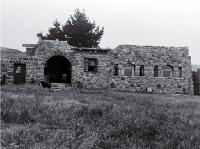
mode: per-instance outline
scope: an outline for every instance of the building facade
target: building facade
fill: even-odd
[[[18,57],[1,58],[1,79],[6,77],[6,84],[12,84],[33,83],[43,81],[50,83],[66,83],[75,86],[80,83],[87,88],[102,88],[125,89],[131,90],[135,92],[175,93],[193,94],[193,86],[191,68],[191,58],[188,53],[189,52],[187,47],[172,47],[150,46],[121,45],[114,49],[86,48],[79,48],[70,46],[66,41],[61,41],[39,40],[38,44],[23,44],[26,48],[26,55]]]

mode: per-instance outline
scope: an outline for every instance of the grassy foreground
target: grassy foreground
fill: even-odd
[[[89,91],[82,91],[75,89],[70,89],[63,91],[55,91],[45,90],[39,87],[27,85],[25,86],[4,86],[1,90],[1,142],[2,148],[16,148],[25,149],[29,148],[40,149],[101,149],[141,149],[145,148],[154,149],[195,149],[200,148],[200,97],[194,96],[141,94],[110,91],[99,90]]]

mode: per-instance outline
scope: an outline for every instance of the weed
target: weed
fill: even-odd
[[[39,90],[36,86],[21,86],[17,87],[3,86],[2,92],[1,107],[2,129],[1,133],[2,139],[1,145],[6,148],[47,148],[70,148],[74,149],[79,148],[102,148],[106,149],[113,148],[160,148],[181,148],[185,149],[190,148],[200,148],[200,124],[199,101],[196,97],[188,96],[173,96],[136,94],[130,93],[111,91],[91,91],[99,94],[92,94],[88,92],[75,90],[52,92]]]

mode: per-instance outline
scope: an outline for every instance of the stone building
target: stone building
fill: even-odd
[[[68,84],[75,86],[79,83],[83,84],[83,87],[90,88],[102,88],[125,89],[131,90],[137,92],[175,93],[180,93],[193,94],[193,86],[191,68],[191,57],[189,56],[187,47],[172,47],[150,46],[121,45],[114,49],[86,48],[79,48],[70,46],[66,41],[61,41],[39,40],[38,44],[25,44],[22,46],[26,47],[26,55],[16,57],[2,58],[1,61],[1,79],[6,77],[6,83],[10,84],[11,83],[17,84],[38,82],[43,80],[43,81],[51,83],[61,83]]]

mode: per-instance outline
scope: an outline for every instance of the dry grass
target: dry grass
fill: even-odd
[[[66,148],[81,149],[100,148],[104,149],[119,148],[135,148],[139,149],[148,148],[170,149],[181,148],[185,149],[192,148],[200,148],[200,98],[196,96],[182,96],[146,94],[140,94],[120,92],[100,90],[90,91],[84,90],[80,91],[76,89],[71,89],[64,91],[55,91],[44,90],[36,86],[25,85],[27,86],[3,86],[1,96],[1,117],[2,121],[1,130],[1,143],[3,148],[28,148],[43,149]]]

